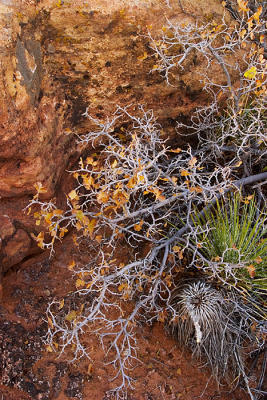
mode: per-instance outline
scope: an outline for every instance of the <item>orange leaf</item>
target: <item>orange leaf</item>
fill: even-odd
[[[69,265],[68,264],[68,268],[71,272],[76,264],[74,260],[73,259]]]
[[[48,317],[48,326],[51,328],[53,328],[53,323],[50,317]]]
[[[175,148],[177,149],[172,149],[168,150],[169,152],[178,153],[179,153],[183,150],[180,148]]]
[[[99,243],[100,243],[102,239],[102,235],[97,235],[95,238],[95,240]]]
[[[83,184],[86,189],[89,190],[90,190],[92,186],[93,188],[94,182],[94,178],[91,176],[89,176],[85,174],[82,175],[83,180]]]
[[[249,10],[248,6],[247,8],[248,1],[241,0],[237,0],[237,2],[239,7],[239,11],[248,12]]]
[[[88,366],[87,371],[87,373],[90,377],[92,375],[93,369],[93,365],[91,362]]]
[[[109,193],[108,193],[104,191],[100,191],[97,196],[97,199],[98,203],[103,204],[107,203],[109,199]]]
[[[187,176],[191,175],[191,173],[185,170],[181,170],[181,174],[180,172],[181,176]]]
[[[127,187],[131,189],[135,187],[137,183],[137,177],[135,174],[134,176],[130,178],[127,184]]]
[[[259,16],[261,15],[262,11],[262,6],[258,7],[257,11],[254,13],[252,17],[255,21],[255,22],[259,22]]]
[[[120,292],[121,292],[126,288],[128,288],[128,284],[127,283],[123,283],[119,285],[118,290]]]
[[[153,193],[155,195],[157,200],[164,201],[166,199],[164,195],[162,195],[162,191],[158,188],[156,187],[152,188],[154,187],[150,188],[151,193]]]
[[[52,353],[53,351],[52,347],[50,345],[46,345],[46,351]]]
[[[189,190],[190,192],[201,193],[203,192],[203,189],[201,187],[197,186],[195,187],[190,187]]]
[[[134,230],[137,231],[141,231],[142,229],[142,227],[144,222],[142,219],[139,223],[134,225]]]
[[[60,228],[60,230],[59,237],[62,238],[63,238],[66,232],[68,232],[68,229],[66,228]]]
[[[247,266],[247,270],[249,274],[250,277],[253,278],[255,277],[256,271],[255,267],[252,263],[251,265]]]
[[[263,261],[261,257],[259,255],[255,260],[257,264],[259,264]]]
[[[194,166],[197,162],[197,158],[196,157],[192,157],[192,159],[188,162],[190,163],[188,163],[190,168],[193,168]]]
[[[116,189],[118,190],[115,190],[112,196],[113,199],[118,206],[122,205],[128,202],[129,198],[129,194],[124,191],[120,189]]]

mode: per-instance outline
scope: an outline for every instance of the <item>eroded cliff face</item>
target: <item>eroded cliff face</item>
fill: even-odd
[[[148,30],[156,37],[168,19],[172,21],[194,22],[196,16],[204,21],[223,14],[219,0],[184,0],[181,7],[176,0],[170,9],[163,0],[123,0],[53,1],[49,0],[31,1],[0,0],[0,47],[1,51],[0,106],[0,262],[4,271],[36,251],[36,245],[30,235],[39,231],[32,217],[23,211],[33,193],[35,183],[40,181],[47,190],[46,198],[61,196],[68,184],[67,170],[78,160],[84,150],[76,141],[76,135],[88,132],[91,123],[82,115],[87,107],[91,115],[104,119],[114,112],[117,105],[121,106],[143,104],[147,109],[152,108],[168,134],[179,117],[187,118],[195,107],[207,99],[198,75],[203,67],[200,59],[194,56],[183,71],[177,75],[175,86],[168,86],[158,72],[151,72],[156,61],[152,54],[147,34]],[[221,74],[215,70],[219,80]]]

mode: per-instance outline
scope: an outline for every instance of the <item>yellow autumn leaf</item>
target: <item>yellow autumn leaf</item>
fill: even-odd
[[[84,213],[80,210],[75,210],[75,215],[78,221],[83,222],[84,222],[84,217],[85,219]]]
[[[250,11],[248,7],[247,8],[248,1],[241,0],[237,0],[238,5],[239,7],[239,11],[247,12]]]
[[[69,232],[68,231],[68,229],[66,228],[60,228],[60,230],[59,237],[62,238],[64,237],[65,233]]]
[[[75,283],[76,288],[83,286],[85,286],[85,281],[81,279],[78,278]]]
[[[89,156],[90,157],[87,157],[85,161],[87,165],[93,165],[94,161],[93,157]]]
[[[52,347],[49,345],[46,346],[46,351],[52,353],[53,351]]]
[[[68,195],[68,196],[71,200],[78,199],[79,199],[79,197],[75,189],[73,189]]]
[[[57,342],[53,342],[53,344],[56,349],[57,351],[59,347],[59,345]]]
[[[101,191],[100,191],[97,196],[97,199],[98,203],[103,204],[107,203],[109,199],[109,193],[104,191],[105,190]]]
[[[118,161],[115,159],[111,165],[111,168],[116,168],[117,164],[118,166]]]
[[[127,283],[123,283],[119,285],[118,290],[120,292],[121,292],[126,288],[128,288],[128,284]]]
[[[36,182],[38,183],[34,184],[34,187],[38,193],[46,193],[47,191],[43,186],[41,182]]]
[[[146,178],[142,175],[138,175],[137,179],[138,181],[138,183],[143,182],[145,179]]]
[[[43,248],[44,246],[44,232],[41,232],[36,236],[33,235],[34,237],[37,242],[38,247]]]
[[[82,169],[84,169],[83,159],[80,157],[79,164]]]
[[[75,319],[77,315],[75,310],[72,310],[66,315],[65,320],[66,320],[70,322],[71,322]]]
[[[189,162],[188,164],[190,168],[193,168],[194,166],[197,162],[197,158],[196,157],[192,157],[192,158]]]
[[[45,221],[47,224],[51,224],[51,219],[53,215],[53,213],[47,213],[44,217]]]
[[[233,166],[238,167],[242,165],[242,161],[241,160],[239,161]]]
[[[145,53],[141,56],[138,57],[137,56],[138,60],[142,61],[146,59],[148,56],[147,52],[143,52]]]
[[[252,30],[253,26],[253,17],[250,17],[247,21],[248,31],[250,32]]]
[[[63,308],[64,304],[64,300],[63,298],[60,302],[59,306],[59,310]]]
[[[93,232],[95,228],[97,221],[96,219],[92,219],[89,221],[88,219],[88,222],[86,226],[87,229],[89,233],[91,240],[92,238]]]
[[[260,6],[260,8],[259,6],[257,10],[252,16],[252,18],[256,21],[254,22],[259,22],[259,18],[262,12],[262,6]]]
[[[127,184],[127,187],[130,189],[134,188],[136,186],[137,182],[137,177],[135,174],[134,176],[130,178]]]
[[[128,202],[129,198],[129,194],[122,190],[119,189],[115,190],[112,196],[113,199],[118,206],[122,205]]]
[[[165,322],[167,315],[166,316],[166,312],[165,310],[160,312],[159,311],[158,318],[157,317],[158,321],[163,323],[164,322]]]
[[[81,226],[80,222],[77,222],[75,226],[75,227],[77,230],[78,232],[81,228],[82,230],[82,224]]]
[[[53,323],[50,317],[48,317],[48,326],[51,328],[53,328]]]
[[[81,304],[79,311],[77,314],[81,315],[84,309],[85,304],[84,306],[84,304],[85,303]]]
[[[179,252],[181,249],[181,247],[176,245],[174,246],[173,246],[172,250],[175,252]]]
[[[83,180],[83,184],[86,189],[89,190],[94,186],[94,178],[91,176],[89,176],[85,174],[82,175]]]
[[[257,70],[255,66],[252,66],[251,68],[246,71],[245,70],[244,76],[245,78],[250,79],[254,79],[257,73]]]

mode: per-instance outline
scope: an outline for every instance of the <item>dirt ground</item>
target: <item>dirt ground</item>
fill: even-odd
[[[113,367],[105,364],[106,356],[97,337],[88,334],[85,338],[92,359],[69,364],[72,352],[68,352],[62,357],[58,358],[56,353],[47,352],[43,339],[47,330],[46,309],[49,302],[54,299],[61,299],[74,289],[74,279],[67,267],[77,251],[72,244],[71,239],[67,237],[58,249],[54,258],[50,259],[47,253],[41,254],[10,271],[4,278],[3,285],[4,289],[0,312],[1,323],[0,328],[0,400],[45,400],[56,399],[60,400],[75,399],[106,400],[112,398],[106,393],[115,386],[111,379],[114,374]],[[231,393],[227,387],[218,389],[208,369],[200,366],[185,349],[180,349],[173,338],[167,336],[162,324],[157,323],[152,326],[137,326],[137,332],[139,361],[132,373],[134,380],[134,389],[128,393],[128,400],[247,400],[247,395],[240,389]]]

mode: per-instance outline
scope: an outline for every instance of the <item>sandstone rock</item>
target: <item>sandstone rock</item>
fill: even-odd
[[[14,236],[9,240],[3,250],[4,256],[2,260],[2,267],[4,272],[10,265],[13,265],[18,263],[23,260],[23,259],[28,253],[30,249],[31,244],[31,240],[27,233],[22,229],[18,229]]]
[[[0,236],[1,240],[3,240],[10,236],[12,236],[15,231],[15,228],[12,222],[9,217],[10,216],[4,215],[0,215]]]

